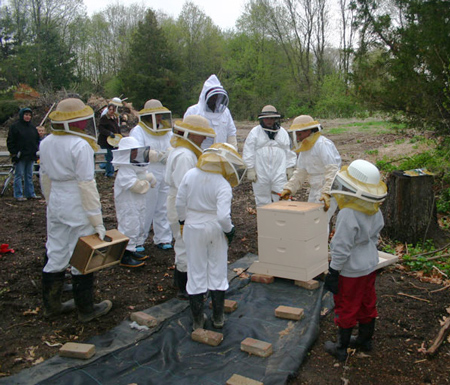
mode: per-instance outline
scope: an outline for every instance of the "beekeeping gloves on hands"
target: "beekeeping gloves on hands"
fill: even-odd
[[[324,211],[327,212],[329,210],[330,206],[330,202],[331,196],[329,194],[323,193],[322,193],[320,198],[319,201],[322,201],[324,204]]]
[[[257,177],[256,172],[254,168],[250,168],[248,169],[247,170],[247,178],[250,182],[255,183],[257,181]]]
[[[339,171],[339,166],[336,164],[330,164],[325,166],[324,179],[324,184],[321,190],[322,195],[323,194],[329,194],[332,185],[335,177],[336,175]]]
[[[227,139],[227,143],[228,143],[235,147],[236,151],[238,149],[238,145],[236,136],[228,136]]]
[[[156,178],[154,177],[153,173],[146,173],[145,176],[145,180],[149,182],[152,189],[153,188],[154,188],[157,182]]]
[[[334,294],[338,294],[339,273],[338,271],[333,269],[334,268],[329,267],[329,271],[325,278],[324,287],[324,289],[329,291]]]
[[[50,193],[51,189],[51,180],[47,175],[42,172],[40,174],[40,182],[42,194],[43,194],[47,204],[48,204],[49,200]]]
[[[227,239],[228,243],[229,246],[234,238],[235,234],[235,226],[233,226],[231,230],[229,231],[231,232],[224,232],[225,235]]]
[[[290,180],[293,175],[295,168],[296,167],[290,167],[286,169],[287,180]]]
[[[137,180],[130,189],[131,192],[138,194],[146,194],[150,187],[150,185],[149,181],[145,180]]]
[[[98,235],[101,240],[104,240],[106,234],[106,230],[103,224],[102,216],[103,215],[100,214],[88,217],[89,220],[92,226],[94,227],[95,231]]]
[[[280,195],[280,200],[288,200],[291,196],[292,194],[290,190],[288,189],[283,189]]]

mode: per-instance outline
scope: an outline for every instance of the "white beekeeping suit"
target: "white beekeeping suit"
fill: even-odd
[[[203,296],[208,289],[211,293],[213,308],[213,321],[214,327],[219,328],[223,327],[223,308],[225,291],[228,287],[227,272],[227,239],[230,243],[234,235],[234,228],[231,218],[232,187],[237,186],[241,181],[246,169],[241,157],[231,145],[218,143],[205,150],[198,160],[196,167],[188,171],[182,181],[177,194],[176,206],[179,219],[184,226],[183,237],[186,247],[188,266],[188,280],[187,287],[194,324],[193,329],[204,326],[203,305]]]
[[[320,134],[322,129],[319,122],[313,120],[310,116],[303,115],[296,118],[288,131],[291,134],[294,145],[294,151],[299,153],[296,168],[292,177],[284,187],[287,194],[282,193],[283,198],[296,192],[307,179],[309,180],[310,190],[308,202],[320,203],[320,201],[324,202],[327,212],[329,221],[337,207],[336,199],[330,199],[330,190],[333,180],[341,165],[341,158],[333,142]]]
[[[159,248],[166,249],[172,248],[172,234],[167,217],[167,209],[166,204],[168,191],[168,187],[164,180],[165,176],[166,162],[169,151],[171,149],[170,140],[172,136],[172,122],[171,113],[167,108],[163,107],[160,101],[152,99],[145,103],[144,108],[139,112],[140,116],[140,123],[131,130],[130,136],[135,138],[138,142],[140,146],[149,146],[151,150],[157,151],[161,154],[158,162],[150,162],[149,170],[155,177],[157,182],[156,186],[147,192],[146,197],[147,212],[145,225],[146,233],[145,237],[137,241],[141,247],[148,236],[151,227],[153,224],[153,241]]]
[[[187,261],[185,245],[181,236],[178,215],[176,209],[176,198],[180,184],[184,176],[190,169],[194,168],[202,151],[200,145],[208,137],[215,137],[214,131],[210,126],[206,118],[196,115],[190,115],[181,121],[176,121],[174,127],[174,134],[171,141],[173,148],[170,153],[167,161],[165,179],[166,183],[169,187],[169,192],[167,198],[167,214],[175,242],[174,244],[175,258],[174,283],[179,290],[178,297],[182,299],[187,297],[186,289],[187,277]]]
[[[248,168],[247,177],[252,182],[253,190],[255,196],[256,206],[266,205],[279,200],[279,196],[273,193],[281,193],[283,187],[287,181],[287,174],[294,168],[296,160],[296,155],[290,149],[290,143],[289,136],[286,130],[279,125],[279,120],[281,116],[273,106],[268,105],[264,107],[262,111],[259,115],[260,124],[252,129],[245,140],[243,151],[243,159]]]
[[[228,143],[237,148],[236,129],[232,116],[227,106],[229,101],[228,95],[216,75],[211,75],[205,82],[199,97],[198,103],[188,108],[185,113],[184,117],[191,115],[199,115],[204,117],[208,120],[210,125],[214,130],[216,134],[216,138],[207,138],[202,145],[202,149],[206,149],[214,143]]]
[[[132,137],[127,137],[120,140],[118,150],[113,150],[113,164],[118,170],[114,186],[114,193],[116,213],[118,224],[118,230],[129,238],[125,253],[121,261],[121,266],[132,267],[142,266],[144,262],[135,262],[142,261],[147,257],[136,253],[136,248],[139,240],[145,237],[146,203],[146,194],[150,188],[156,181],[152,173],[148,173],[149,157],[149,147],[140,147],[136,139]]]
[[[43,269],[42,282],[45,316],[54,316],[72,309],[74,305],[61,304],[61,295],[65,272],[69,264],[74,248],[80,237],[97,233],[100,239],[104,239],[106,233],[102,218],[100,198],[94,177],[94,152],[98,147],[96,143],[96,129],[93,110],[79,99],[69,98],[61,101],[50,115],[52,130],[52,134],[46,137],[40,144],[40,175],[42,190],[47,202],[47,253],[48,261]],[[83,323],[108,313],[112,306],[110,301],[106,300],[98,304],[94,303],[93,291],[94,273],[82,274],[72,266],[72,277],[74,301],[78,311],[78,319]]]

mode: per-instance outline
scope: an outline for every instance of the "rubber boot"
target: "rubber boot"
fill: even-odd
[[[73,275],[72,279],[73,283],[73,291],[75,303],[78,310],[78,318],[80,322],[88,322],[92,320],[108,313],[112,307],[112,302],[108,300],[105,300],[98,304],[94,304],[93,285],[94,281],[94,277],[93,273],[83,275]]]
[[[345,329],[343,328],[339,328],[338,333],[338,339],[336,343],[334,343],[331,341],[326,341],[324,347],[326,352],[330,354],[342,362],[346,361],[348,355],[347,352],[347,348],[349,347],[351,335],[353,328],[349,328]]]
[[[368,352],[372,351],[372,338],[374,333],[375,327],[375,318],[368,323],[364,324],[359,323],[359,327],[358,336],[352,336],[350,342],[349,347],[359,349],[364,352]]]
[[[181,300],[188,300],[189,296],[186,290],[187,280],[187,272],[183,272],[179,271],[175,266],[174,275],[174,286],[178,289],[177,298]]]
[[[193,325],[192,330],[194,331],[199,328],[203,328],[206,320],[206,316],[203,311],[204,305],[204,293],[200,294],[190,295],[189,296],[190,307],[193,320]]]
[[[225,295],[225,291],[215,290],[216,291],[211,291],[212,305],[213,311],[212,320],[214,328],[221,329],[223,328],[224,324],[224,307]]]
[[[43,292],[44,314],[45,317],[51,317],[59,315],[63,313],[67,313],[75,309],[74,299],[68,301],[64,303],[61,303],[61,297],[63,289],[65,274],[64,272],[50,273],[42,272],[42,288]]]

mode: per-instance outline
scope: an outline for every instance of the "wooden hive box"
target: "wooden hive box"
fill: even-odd
[[[328,219],[322,204],[305,202],[279,201],[258,208],[257,213],[258,239],[258,252],[259,260],[253,263],[248,272],[302,281],[308,281],[327,270],[328,266]]]
[[[107,230],[105,238],[109,237],[111,241],[102,240],[95,234],[79,238],[71,258],[70,264],[84,274],[88,274],[119,263],[123,255],[129,240],[130,239],[117,230]]]

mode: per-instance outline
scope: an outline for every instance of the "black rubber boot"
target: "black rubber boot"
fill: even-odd
[[[330,354],[342,362],[346,361],[348,355],[347,352],[347,348],[349,347],[351,335],[353,328],[349,328],[345,329],[343,328],[339,328],[338,335],[338,339],[336,343],[334,343],[331,341],[326,341],[324,347],[326,352]]]
[[[174,273],[174,286],[178,288],[177,298],[181,300],[188,300],[189,298],[188,294],[186,290],[187,280],[187,272],[182,272],[175,268]]]
[[[134,268],[143,266],[146,263],[142,260],[137,260],[134,258],[134,254],[137,254],[132,252],[128,250],[125,250],[120,262],[120,266]],[[141,255],[138,254],[140,257]]]
[[[359,324],[358,336],[352,336],[350,342],[350,347],[352,348],[359,349],[364,352],[368,352],[372,351],[373,346],[372,345],[372,338],[374,333],[375,327],[375,319],[371,319],[373,320],[366,324]]]
[[[195,330],[199,328],[203,328],[206,320],[206,316],[203,311],[204,305],[204,293],[200,294],[190,295],[189,296],[190,307],[193,320],[193,325],[192,330]]]
[[[59,315],[63,313],[67,313],[75,309],[74,299],[61,304],[61,297],[63,289],[65,274],[64,272],[50,273],[42,272],[42,289],[43,293],[44,313],[44,317],[53,317]]]
[[[93,285],[94,281],[94,277],[93,273],[85,275],[73,275],[72,279],[73,283],[73,291],[75,303],[78,310],[78,318],[80,322],[88,322],[92,320],[108,313],[112,307],[111,301],[105,300],[98,304],[94,304]]]
[[[212,305],[213,311],[212,320],[214,328],[221,329],[223,328],[224,324],[224,307],[225,295],[225,291],[215,290],[216,291],[211,291]]]

